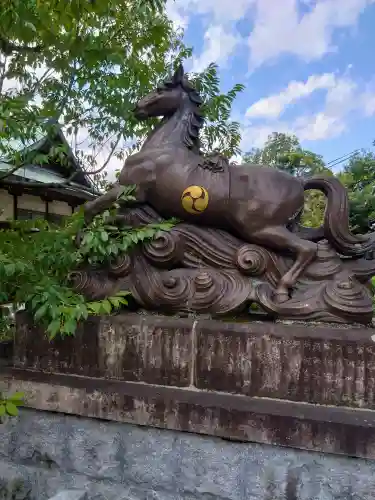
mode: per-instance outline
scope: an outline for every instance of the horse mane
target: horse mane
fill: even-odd
[[[200,154],[200,147],[199,134],[204,124],[204,117],[200,108],[203,103],[203,101],[197,90],[193,86],[184,75],[176,73],[173,77],[168,79],[159,87],[161,90],[175,88],[179,85],[181,86],[188,96],[190,101],[193,105],[191,112],[190,111],[187,117],[187,125],[185,134],[183,138],[183,142],[187,148],[192,150],[199,154]]]
[[[176,88],[179,84],[187,94],[193,106],[192,110],[188,113],[186,130],[183,138],[183,142],[187,148],[197,153],[200,157],[199,166],[212,172],[222,172],[230,166],[228,158],[218,152],[214,152],[204,156],[201,152],[200,147],[199,133],[204,124],[204,117],[200,108],[203,104],[203,100],[199,93],[185,76],[181,66],[172,77],[167,79],[159,88],[161,90]]]
[[[230,167],[230,163],[228,158],[219,152],[213,152],[203,156],[199,164],[203,169],[209,170],[214,173],[226,171]]]

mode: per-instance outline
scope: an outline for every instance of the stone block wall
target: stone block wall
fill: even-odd
[[[236,443],[212,437],[126,424],[24,409],[18,419],[10,420],[1,427],[0,454],[0,499],[35,500],[348,500],[370,500],[375,498],[375,461],[301,451],[254,443]],[[5,487],[17,489],[17,496],[4,496]]]

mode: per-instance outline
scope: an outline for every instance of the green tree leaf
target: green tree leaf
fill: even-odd
[[[13,403],[17,401],[19,402],[23,402],[25,395],[25,393],[23,392],[14,392],[16,393],[12,393],[10,397],[8,399],[12,401]]]
[[[100,234],[101,239],[103,242],[107,242],[109,238],[108,233],[105,231],[101,231]]]
[[[110,314],[112,310],[112,306],[109,300],[105,300],[101,302],[101,309],[104,313],[105,314]]]
[[[50,304],[46,303],[44,304],[38,308],[34,315],[34,318],[37,320],[39,320],[47,311],[49,307],[49,305]]]
[[[102,309],[102,307],[100,303],[89,303],[88,306],[89,310],[94,314],[100,314]]]
[[[11,401],[7,401],[5,407],[7,414],[11,416],[17,416],[18,414],[18,409],[16,405],[12,402]]]
[[[49,334],[49,338],[52,339],[56,337],[57,333],[59,333],[61,328],[61,324],[60,319],[55,319],[50,322],[47,328],[47,333]]]

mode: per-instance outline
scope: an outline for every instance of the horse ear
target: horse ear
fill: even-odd
[[[177,84],[182,82],[184,75],[184,69],[182,64],[179,64],[172,78],[174,83]]]

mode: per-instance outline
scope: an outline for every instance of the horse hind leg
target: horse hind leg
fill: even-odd
[[[262,229],[251,235],[251,241],[278,250],[289,250],[296,254],[296,259],[292,266],[281,278],[277,287],[276,293],[278,302],[283,302],[289,299],[289,290],[296,283],[298,279],[317,254],[317,244],[307,240],[303,240],[283,226],[277,226],[273,227],[267,227]]]

